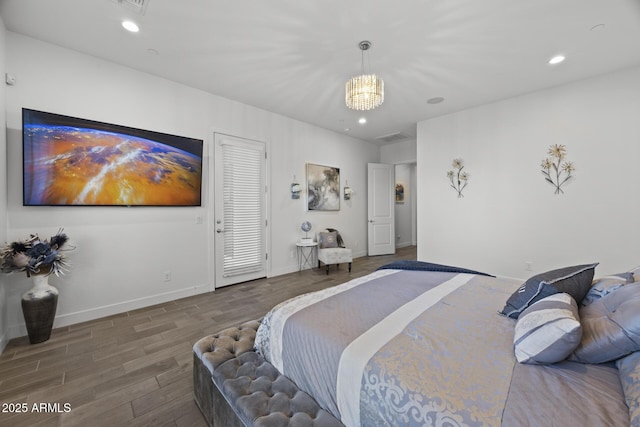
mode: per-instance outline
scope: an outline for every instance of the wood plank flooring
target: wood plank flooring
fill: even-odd
[[[214,292],[173,301],[83,323],[55,329],[47,342],[30,345],[26,336],[11,340],[0,357],[0,426],[169,426],[205,426],[204,421],[192,398],[192,345],[201,338],[245,321],[262,317],[271,307],[284,300],[303,293],[327,288],[370,273],[379,266],[397,259],[416,259],[416,247],[399,248],[395,255],[356,258],[350,275],[344,265],[337,270],[333,266],[329,275],[317,268],[266,279],[256,280],[219,289]]]

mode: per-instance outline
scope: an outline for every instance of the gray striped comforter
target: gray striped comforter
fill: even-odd
[[[582,365],[568,362],[548,367],[517,364],[513,352],[513,330],[515,321],[497,314],[509,296],[521,283],[515,280],[467,274],[392,270],[380,270],[369,275],[332,288],[298,297],[277,306],[266,315],[257,333],[256,348],[273,365],[348,426],[428,426],[628,425],[629,420],[616,369],[609,366]]]

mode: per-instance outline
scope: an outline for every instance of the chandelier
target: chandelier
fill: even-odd
[[[351,78],[346,84],[345,97],[346,107],[356,110],[371,110],[381,105],[384,100],[384,83],[382,79],[374,74],[365,74],[364,69],[364,52],[372,47],[372,43],[368,41],[362,41],[358,44],[362,55],[362,74]]]

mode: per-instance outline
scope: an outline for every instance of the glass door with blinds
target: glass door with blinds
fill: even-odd
[[[260,278],[266,276],[266,220],[265,143],[216,133],[215,138],[215,222],[214,226],[215,252],[215,288]]]

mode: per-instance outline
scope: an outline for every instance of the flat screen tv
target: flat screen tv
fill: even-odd
[[[23,132],[23,205],[28,206],[201,206],[203,140],[144,130],[22,108]]]

